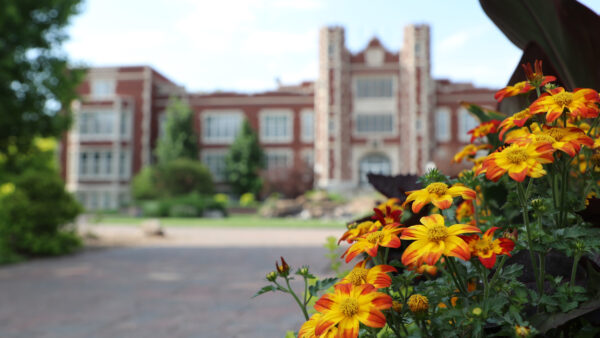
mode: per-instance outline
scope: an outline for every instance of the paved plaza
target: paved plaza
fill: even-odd
[[[329,234],[340,234],[340,230],[286,230],[257,229],[252,237],[250,229],[238,229],[240,234],[254,238],[246,242],[239,239],[218,238],[220,244],[214,243],[217,236],[238,234],[234,229],[182,229],[187,241],[172,239],[177,231],[167,228],[167,238],[125,247],[109,247],[86,249],[75,255],[49,259],[41,259],[0,268],[0,338],[21,337],[68,338],[87,337],[283,337],[286,330],[299,328],[303,321],[301,312],[289,295],[270,293],[253,299],[249,298],[264,284],[264,274],[274,269],[274,262],[282,254],[294,268],[307,263],[318,276],[329,276],[323,243]],[[213,238],[212,246],[204,243],[199,237]],[[301,246],[287,246],[286,242],[292,243],[301,242]],[[258,246],[257,242],[272,243]]]

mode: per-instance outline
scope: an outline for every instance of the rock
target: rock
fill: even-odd
[[[160,236],[164,236],[165,234],[164,230],[162,227],[159,219],[149,219],[142,222],[141,225],[142,232],[147,236],[149,237]]]

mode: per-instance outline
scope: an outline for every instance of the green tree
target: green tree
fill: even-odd
[[[198,137],[194,127],[193,112],[189,105],[178,98],[171,98],[166,110],[166,118],[164,134],[159,140],[155,153],[158,159],[159,165],[166,164],[180,158],[186,158],[194,160],[198,160]]]
[[[76,97],[75,89],[82,77],[83,70],[69,70],[66,55],[60,51],[60,44],[68,37],[63,30],[73,15],[77,13],[80,0],[4,0],[1,5],[0,20],[0,103],[0,153],[7,157],[6,165],[10,166],[14,158],[20,153],[27,152],[32,146],[32,141],[36,136],[47,137],[57,137],[69,127],[70,119],[69,109],[71,103]]]
[[[240,195],[249,192],[254,194],[258,194],[262,187],[262,180],[259,175],[259,171],[265,167],[265,156],[263,151],[259,144],[257,135],[248,122],[244,121],[242,127],[233,144],[232,144],[226,157],[226,177],[234,192]]]

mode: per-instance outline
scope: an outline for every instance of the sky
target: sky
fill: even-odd
[[[318,67],[318,32],[322,26],[339,25],[345,27],[346,43],[349,50],[354,53],[363,50],[372,36],[377,36],[387,49],[394,51],[400,50],[403,39],[403,27],[409,24],[429,24],[431,28],[431,40],[432,74],[434,78],[445,78],[491,88],[499,88],[505,86],[521,56],[521,51],[510,42],[485,14],[476,0],[445,1],[441,0],[239,0],[84,0],[80,14],[74,17],[68,31],[70,39],[64,46],[73,64],[92,66],[150,65],[178,84],[194,92],[208,92],[218,90],[231,90],[245,92],[256,92],[275,88],[277,79],[286,84],[316,79]],[[587,0],[581,1],[596,12],[600,11],[600,1]]]

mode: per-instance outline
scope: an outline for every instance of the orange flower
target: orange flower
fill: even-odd
[[[497,120],[493,120],[485,122],[482,123],[478,126],[471,130],[466,133],[471,134],[471,138],[470,142],[473,143],[473,141],[477,138],[479,138],[487,135],[491,133],[495,133],[497,130],[497,128],[501,121]]]
[[[374,258],[377,254],[379,246],[394,248],[400,247],[401,242],[397,235],[405,229],[398,226],[401,224],[393,224],[387,225],[380,230],[371,232],[363,235],[361,237],[357,238],[355,243],[347,249],[341,257],[345,257],[346,264],[360,253],[365,252]]]
[[[338,245],[341,241],[345,240],[349,243],[351,243],[361,236],[369,232],[375,231],[379,229],[382,225],[379,221],[374,222],[370,221],[365,221],[346,231],[341,237],[338,241]]]
[[[514,127],[523,127],[527,121],[532,116],[530,112],[529,108],[521,111],[507,118],[501,122],[498,129],[501,129],[499,136],[500,140],[502,140],[505,133],[509,130]]]
[[[583,88],[577,89],[573,92],[567,92],[563,87],[558,87],[543,94],[535,101],[530,106],[530,110],[531,114],[537,114],[546,113],[546,121],[550,123],[554,122],[557,118],[561,116],[564,110],[567,108],[572,118],[595,118],[598,114],[598,108],[596,103],[600,102],[600,98],[597,92],[591,89]]]
[[[513,86],[507,86],[495,93],[494,98],[500,103],[504,98],[509,97],[515,96],[521,94],[527,93],[535,89],[535,87],[531,85],[528,81],[524,81],[513,84]]]
[[[477,145],[472,144],[468,144],[460,151],[456,154],[455,155],[452,161],[452,162],[456,163],[460,163],[466,156],[471,157],[475,156],[478,151],[483,149],[487,149],[491,148],[491,145],[487,144]]]
[[[453,201],[453,197],[461,196],[464,199],[474,199],[476,195],[475,191],[464,186],[456,184],[449,188],[447,184],[440,182],[430,183],[426,188],[419,190],[407,192],[408,196],[404,204],[414,201],[412,205],[412,211],[417,214],[422,208],[422,207],[431,202],[437,207],[441,209],[446,209],[450,207]]]
[[[499,150],[489,155],[484,161],[481,168],[476,174],[478,175],[485,172],[486,178],[497,182],[507,171],[509,176],[516,181],[521,182],[528,176],[535,178],[543,176],[546,172],[541,164],[554,162],[552,154],[554,150],[550,144],[546,143],[539,145],[534,143],[520,144],[515,143],[501,150]]]
[[[544,76],[542,70],[542,60],[535,60],[534,65],[535,73],[532,69],[530,63],[522,64],[526,77],[531,85],[535,87],[544,86],[546,83],[556,81],[556,77],[552,76]]]
[[[316,338],[315,331],[316,327],[318,323],[322,318],[322,314],[318,312],[312,315],[310,319],[303,324],[298,333],[298,338]],[[318,337],[325,338],[334,338],[338,337],[338,332],[337,328],[332,326]]]
[[[559,127],[550,127],[544,126],[544,129],[540,131],[539,128],[532,134],[525,130],[519,130],[511,132],[507,137],[506,143],[524,142],[545,143],[551,144],[554,149],[563,151],[573,158],[578,153],[583,145],[590,147],[590,148],[594,146],[594,140],[586,135],[584,131],[575,127],[569,127],[565,128]]]
[[[391,308],[393,300],[389,295],[382,293],[376,291],[375,287],[369,284],[364,284],[357,286],[350,284],[336,284],[334,293],[325,294],[315,303],[315,309],[323,314],[321,319],[317,324],[315,330],[315,335],[319,337],[331,328],[337,325],[339,336],[344,337],[358,337],[360,323],[369,327],[380,328],[386,325],[385,315],[380,310]]]
[[[429,265],[435,265],[442,255],[457,257],[467,261],[470,257],[470,252],[467,243],[457,235],[468,233],[481,232],[478,228],[474,226],[465,224],[457,224],[447,227],[444,224],[444,219],[439,213],[420,218],[421,225],[412,226],[404,230],[401,239],[412,240],[416,240],[408,246],[401,257],[402,263],[406,265],[425,263]]]
[[[492,227],[485,232],[481,238],[479,235],[461,236],[468,244],[473,256],[477,256],[482,264],[488,269],[492,269],[496,262],[496,255],[506,255],[511,256],[510,253],[514,248],[515,244],[511,239],[503,238],[493,239],[493,235],[496,230],[500,228],[496,227]]]
[[[466,200],[468,201],[464,201],[457,207],[456,214],[456,218],[460,223],[464,219],[472,217],[474,213],[474,208],[472,200]]]
[[[402,210],[400,206],[393,204],[386,204],[383,209],[381,205],[378,207],[373,209],[375,213],[371,218],[378,221],[383,225],[395,223],[399,223],[402,215]],[[398,198],[394,198],[395,201],[398,201]]]
[[[410,270],[413,271],[418,274],[422,274],[421,275],[426,273],[430,275],[431,276],[436,276],[437,274],[437,267],[434,265],[423,264],[419,264],[415,263],[408,266],[406,267]],[[442,257],[442,261],[443,263],[443,259]]]
[[[377,288],[385,288],[391,286],[391,277],[386,273],[393,272],[397,272],[397,269],[389,265],[377,265],[371,268],[365,268],[367,260],[363,260],[357,264],[349,274],[340,281],[339,284],[349,283],[356,286],[364,284],[370,284]]]

